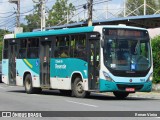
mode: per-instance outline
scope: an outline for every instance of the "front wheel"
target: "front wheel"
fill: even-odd
[[[126,92],[113,92],[113,94],[114,94],[116,98],[120,99],[124,99],[130,94]]]
[[[79,77],[78,77],[74,80],[73,89],[73,93],[76,97],[83,98],[89,95],[89,92],[85,91],[83,87],[83,83],[81,78]]]

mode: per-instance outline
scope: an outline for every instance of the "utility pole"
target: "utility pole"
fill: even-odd
[[[16,22],[16,26],[19,27],[20,27],[20,0],[9,0],[10,3],[13,3],[17,5],[17,10],[16,14],[17,12],[16,19],[17,19]]]
[[[124,0],[124,4],[123,2],[124,6],[124,15],[122,16],[126,17],[126,0]]]
[[[146,9],[147,3],[146,5],[146,0],[144,0],[144,15],[146,15]]]
[[[46,13],[45,4],[45,0],[41,0],[41,31],[45,31],[46,25]]]
[[[93,0],[88,0],[88,26],[92,26],[92,12],[93,4]]]

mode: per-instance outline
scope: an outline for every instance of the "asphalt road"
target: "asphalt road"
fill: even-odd
[[[135,97],[131,96],[124,100],[119,100],[115,98],[115,97],[111,95],[101,94],[93,94],[88,98],[77,98],[73,97],[63,96],[56,90],[43,90],[42,94],[26,94],[23,87],[12,86],[8,86],[2,83],[0,83],[0,111],[160,111],[160,99],[154,98]]]

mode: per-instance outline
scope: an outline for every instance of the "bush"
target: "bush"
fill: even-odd
[[[153,68],[154,66],[153,73],[153,83],[160,83],[160,36],[159,36],[157,37],[156,37],[151,40],[152,46],[153,60]]]

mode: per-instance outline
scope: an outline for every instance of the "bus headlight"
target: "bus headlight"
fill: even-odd
[[[103,71],[103,74],[106,80],[111,81],[113,81],[112,78],[108,75],[109,74]]]
[[[153,79],[153,73],[151,73],[147,81],[146,82],[152,81]]]

